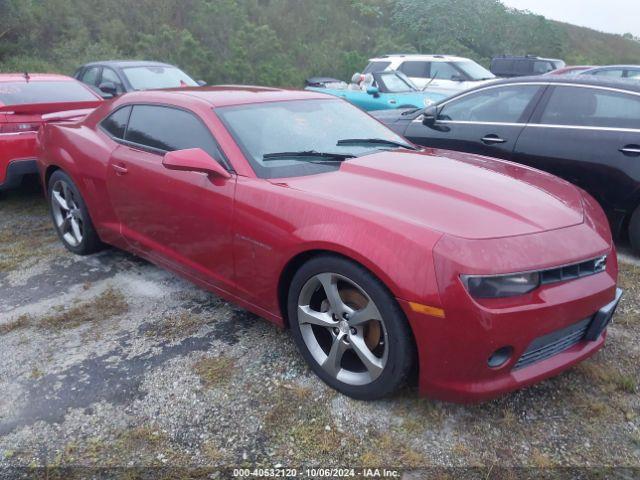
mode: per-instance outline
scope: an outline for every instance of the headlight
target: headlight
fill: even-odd
[[[427,107],[435,103],[430,99],[425,97],[424,102],[424,106]]]
[[[461,275],[461,278],[465,286],[471,295],[476,298],[501,298],[522,295],[530,292],[537,288],[540,284],[540,276],[538,272],[490,276]]]

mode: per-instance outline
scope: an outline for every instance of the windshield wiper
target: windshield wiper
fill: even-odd
[[[269,161],[296,158],[319,158],[326,159],[323,161],[334,161],[338,162],[346,160],[346,159],[355,158],[356,156],[352,154],[348,154],[325,152],[320,152],[313,150],[308,151],[286,152],[280,152],[268,153],[263,155],[263,161]]]
[[[408,144],[391,140],[384,139],[378,138],[355,138],[353,139],[345,139],[337,141],[337,146],[350,145],[359,145],[374,144],[392,146],[412,150],[417,150],[419,149]]]

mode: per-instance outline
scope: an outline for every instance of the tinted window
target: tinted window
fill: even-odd
[[[539,90],[538,86],[509,86],[511,87],[492,88],[468,95],[445,105],[439,116],[439,120],[460,121],[494,122],[505,123],[519,123],[527,107]]]
[[[113,113],[104,120],[101,123],[102,128],[115,138],[123,139],[125,134],[126,128],[130,113],[131,107],[127,106],[120,109]]]
[[[511,74],[514,68],[514,61],[505,59],[495,59],[492,61],[491,68],[492,72],[499,75],[502,74]]]
[[[399,68],[399,70],[409,77],[428,78],[430,77],[429,72],[429,68],[430,64],[428,62],[416,61],[405,61]]]
[[[125,140],[163,151],[170,151],[194,148],[200,148],[204,150],[216,159],[220,160],[221,156],[210,132],[205,126],[194,114],[181,110],[168,107],[144,105],[137,105],[133,107],[126,133]]]
[[[621,128],[640,128],[640,96],[613,92],[590,88],[568,87],[555,87],[540,121],[541,124]]]
[[[196,82],[184,72],[175,67],[155,66],[147,66],[143,67],[128,67],[123,69],[124,74],[127,78],[134,90],[139,90],[169,88],[188,86],[197,86]]]
[[[392,62],[372,62],[367,65],[367,66],[362,72],[363,74],[381,72],[385,70],[391,63]]]
[[[17,82],[12,82],[0,83],[0,103],[7,105],[13,105],[39,103],[75,102],[92,101],[96,101],[97,97],[91,93],[89,89],[75,80],[71,81],[55,81],[51,82],[45,81]]]
[[[85,83],[96,86],[96,84],[100,68],[101,67],[91,67],[87,69],[86,69],[82,76],[81,80]]]
[[[532,73],[532,62],[527,59],[519,59],[514,61],[514,73],[518,75],[527,75]]]
[[[114,70],[108,68],[104,68],[102,72],[101,83],[109,82],[113,83],[116,87],[118,93],[122,93],[124,90],[120,79]]]

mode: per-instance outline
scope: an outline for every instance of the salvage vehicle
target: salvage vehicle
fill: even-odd
[[[101,94],[105,98],[110,98],[131,91],[167,88],[187,86],[202,86],[207,84],[202,80],[196,81],[177,67],[166,63],[147,61],[124,60],[92,62],[79,67],[74,74],[75,78],[90,86]]]
[[[306,90],[321,92],[338,97],[343,98],[364,110],[370,111],[400,108],[412,108],[428,106],[447,97],[442,94],[430,91],[420,91],[402,72],[390,71],[386,71],[369,74],[355,74],[352,79],[352,83],[319,82],[317,78],[308,79]]]
[[[43,121],[42,115],[60,111],[92,108],[102,103],[102,99],[88,88],[70,77],[48,74],[0,74],[0,191],[18,187],[21,183],[24,176],[37,174],[36,159],[37,154],[36,141],[36,134]]]
[[[368,64],[363,73],[374,73],[383,71],[396,70],[403,73],[420,89],[429,89],[429,91],[441,94],[447,97],[494,80],[495,76],[489,71],[474,61],[467,58],[445,55],[405,54],[393,54],[370,59]]]
[[[628,235],[634,249],[640,253],[640,109],[640,84],[584,75],[569,77],[546,76],[507,80],[471,91],[422,110],[412,110],[375,116],[388,126],[417,144],[503,158],[544,170],[570,181],[592,194],[604,208],[616,237]]]
[[[129,93],[106,103],[77,124],[47,123],[40,133],[39,165],[56,231],[67,249],[81,255],[98,251],[104,243],[131,251],[281,326],[290,328],[299,350],[314,372],[331,387],[354,398],[372,400],[392,393],[417,375],[420,393],[447,400],[466,402],[483,400],[540,381],[590,356],[604,346],[607,328],[622,293],[616,287],[618,264],[606,217],[593,198],[567,182],[529,167],[467,154],[417,148],[350,103],[315,92],[228,86]]]
[[[518,77],[536,75],[543,75],[552,71],[566,67],[566,63],[559,59],[545,58],[532,55],[520,56],[503,55],[494,57],[491,62],[490,70],[495,76],[505,78]]]

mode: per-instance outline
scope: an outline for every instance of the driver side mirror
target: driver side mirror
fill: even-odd
[[[366,88],[366,93],[375,97],[379,96],[379,94],[380,92],[378,87],[370,86]]]
[[[231,178],[231,174],[217,161],[206,152],[199,148],[192,148],[167,152],[164,157],[162,163],[164,167],[170,170],[200,172],[208,175],[220,177],[226,179]]]
[[[109,95],[114,98],[117,94],[117,87],[115,83],[111,82],[104,82],[99,85],[99,90],[105,94]],[[109,98],[111,97],[107,97],[105,98]]]
[[[436,123],[439,112],[437,106],[433,105],[428,107],[423,111],[423,115],[422,124],[427,127],[434,128]]]

